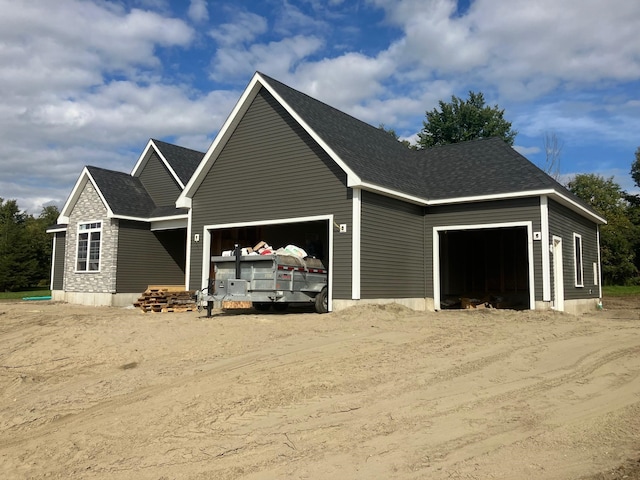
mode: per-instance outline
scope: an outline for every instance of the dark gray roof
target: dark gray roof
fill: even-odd
[[[152,139],[154,143],[177,175],[182,183],[186,185],[197,168],[204,156],[204,152],[201,152],[161,141],[160,140]]]
[[[156,208],[155,204],[139,179],[128,174],[98,167],[86,166],[89,172],[112,212],[116,215],[133,217],[148,218]]]
[[[503,194],[552,189],[568,196],[595,214],[592,208],[583,202],[501,139],[496,137],[476,140],[415,151],[407,148],[384,131],[359,120],[261,73],[264,79],[276,92],[322,139],[362,181],[427,200],[440,200]]]

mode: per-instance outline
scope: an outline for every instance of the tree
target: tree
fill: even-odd
[[[418,134],[418,148],[425,148],[434,146],[461,142],[478,138],[484,138],[496,136],[503,138],[509,145],[513,145],[517,131],[511,129],[511,123],[504,119],[504,110],[495,105],[492,107],[485,105],[485,100],[483,94],[470,91],[467,101],[453,95],[450,104],[439,100],[439,110],[435,108],[431,111],[426,113],[426,121],[423,121],[423,129]]]
[[[387,133],[391,136],[397,141],[401,143],[406,147],[412,149],[416,148],[415,147],[411,145],[409,141],[405,139],[401,140],[399,136],[396,132],[395,129],[390,128],[386,128],[385,124],[381,124],[377,127],[381,130]]]
[[[0,198],[0,291],[13,291],[35,286],[47,282],[50,276],[52,243],[50,238],[46,233],[46,228],[56,223],[59,212],[56,206],[45,207],[37,219],[19,210],[16,200],[6,200]]]
[[[638,227],[631,222],[628,215],[629,204],[625,199],[625,193],[618,184],[613,181],[613,177],[606,179],[596,174],[578,174],[567,185],[568,189],[588,203],[607,220],[607,224],[602,226],[600,230],[602,273],[604,283],[618,285],[631,283],[637,279],[638,270],[634,262],[635,258],[635,245],[638,234]]]
[[[20,211],[15,200],[5,201],[0,197],[0,290],[5,291],[19,289],[28,286],[30,274],[36,263],[29,261],[27,238],[24,227],[27,216]]]
[[[640,148],[639,146],[636,150],[635,155],[635,160],[632,164],[631,171],[631,175],[637,187],[640,187]]]

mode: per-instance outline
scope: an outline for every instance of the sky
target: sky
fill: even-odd
[[[84,166],[91,165],[130,173],[151,137],[205,152],[255,72],[260,71],[372,125],[392,128],[403,138],[414,142],[427,113],[454,95],[466,99],[470,91],[483,93],[488,106],[498,105],[518,133],[513,147],[538,166],[546,166],[545,137],[558,139],[561,182],[586,172],[612,178],[626,191],[639,193],[629,173],[640,143],[640,2],[633,0],[243,0],[215,1],[195,0],[0,0],[0,199],[17,201],[19,208],[37,217],[45,205],[63,206]]]

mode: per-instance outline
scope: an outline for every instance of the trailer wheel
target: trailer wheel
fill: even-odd
[[[275,311],[282,312],[287,310],[289,306],[289,304],[284,302],[276,302],[272,304]]]
[[[317,313],[323,314],[328,312],[328,294],[327,287],[325,287],[315,296],[315,309]]]
[[[269,310],[271,306],[271,304],[267,302],[255,302],[254,301],[253,306],[256,310],[261,312],[265,312]]]

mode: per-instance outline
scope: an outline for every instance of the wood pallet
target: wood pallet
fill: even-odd
[[[187,291],[183,287],[175,286],[149,286],[133,305],[145,313],[191,312],[197,310],[197,305],[192,295],[196,292],[191,290]]]

